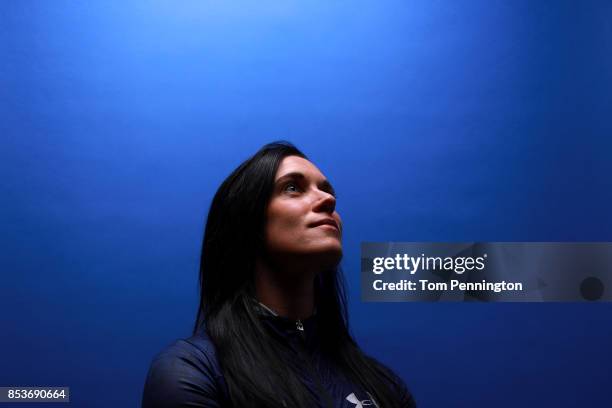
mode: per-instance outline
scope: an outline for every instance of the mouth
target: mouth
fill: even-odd
[[[316,222],[310,225],[311,228],[318,227],[331,227],[335,229],[339,232],[339,227],[335,220],[331,219],[324,219]]]

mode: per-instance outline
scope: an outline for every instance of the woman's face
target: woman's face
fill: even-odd
[[[321,256],[321,261],[326,263],[327,267],[336,265],[342,257],[342,247],[341,243],[342,227],[340,216],[335,210],[336,202],[334,189],[323,174],[309,161],[297,156],[287,156],[282,160],[275,177],[275,187],[267,209],[266,239],[268,252],[273,255],[304,255],[316,257]]]

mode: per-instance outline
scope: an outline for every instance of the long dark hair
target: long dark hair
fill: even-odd
[[[253,306],[255,260],[263,249],[267,206],[272,195],[275,176],[281,162],[287,156],[307,157],[289,142],[281,141],[265,145],[258,152],[235,169],[220,186],[213,199],[207,219],[202,247],[200,270],[200,301],[193,334],[204,328],[216,347],[218,359],[227,383],[232,404],[237,407],[290,407],[309,408],[314,406],[312,398],[293,367],[282,357],[282,346],[266,330]],[[393,374],[383,366],[363,353],[349,333],[345,291],[343,277],[340,267],[320,273],[315,288],[320,351],[328,358],[334,361],[343,374],[370,394],[379,405],[385,408],[399,406]]]

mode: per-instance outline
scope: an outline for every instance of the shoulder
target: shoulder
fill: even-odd
[[[221,370],[216,355],[215,348],[211,340],[205,334],[198,334],[186,339],[180,339],[175,341],[160,352],[153,358],[151,368],[176,370],[185,371],[192,373],[199,372],[203,374],[208,374],[214,377],[221,376]]]
[[[396,376],[395,384],[395,388],[400,400],[403,407],[410,408],[416,407],[416,402],[412,394],[409,390],[405,383],[400,377]]]
[[[177,340],[168,346],[155,356],[150,365],[144,388],[142,404],[142,408],[162,408],[186,405],[191,406],[214,407],[223,407],[226,395],[226,387],[218,361],[213,343],[205,333],[199,333],[189,338]]]
[[[392,387],[398,397],[399,400],[402,407],[411,408],[416,407],[416,402],[413,396],[403,379],[389,368],[385,366],[383,366],[387,373]]]
[[[382,378],[400,403],[400,406],[404,408],[413,408],[417,406],[414,398],[411,392],[402,378],[389,367],[372,357],[366,355],[366,358],[377,367]]]

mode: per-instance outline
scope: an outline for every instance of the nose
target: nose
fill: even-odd
[[[319,195],[313,209],[316,212],[326,212],[331,214],[335,211],[336,203],[336,198],[331,194],[327,192],[318,190]]]

